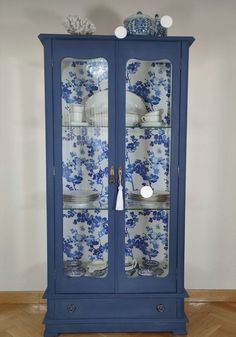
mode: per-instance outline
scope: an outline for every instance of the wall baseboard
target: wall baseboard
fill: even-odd
[[[44,293],[43,291],[0,291],[0,304],[25,304],[29,303],[30,304],[37,304],[46,303],[46,300],[42,298]]]
[[[188,289],[187,291],[190,297],[186,299],[186,301],[191,302],[236,302],[236,289]]]
[[[236,302],[236,289],[218,289],[220,290],[212,289],[189,289],[187,291],[190,297],[185,300],[188,302]],[[45,304],[46,300],[42,298],[44,291],[0,291],[0,304],[28,304],[26,303],[33,304]]]

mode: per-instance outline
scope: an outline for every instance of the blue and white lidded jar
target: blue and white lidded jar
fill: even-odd
[[[150,16],[146,15],[139,11],[137,14],[130,16],[125,19],[123,23],[125,28],[127,29],[127,33],[130,35],[154,35],[154,21]]]

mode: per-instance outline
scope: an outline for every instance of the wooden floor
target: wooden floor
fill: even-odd
[[[189,318],[188,331],[188,337],[236,337],[236,303],[217,302],[213,303],[186,303],[186,312]],[[45,304],[0,304],[0,337],[43,337],[43,329],[42,321],[46,308]],[[132,337],[170,337],[174,335],[167,333],[89,333],[83,334],[62,334],[61,337]]]

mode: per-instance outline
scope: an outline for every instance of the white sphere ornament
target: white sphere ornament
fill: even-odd
[[[140,193],[143,198],[150,198],[153,194],[153,189],[149,186],[144,186],[140,189]]]
[[[127,29],[123,26],[118,26],[115,30],[114,32],[116,37],[120,39],[122,39],[126,37],[127,35]]]
[[[166,28],[170,28],[172,25],[173,24],[173,20],[170,16],[166,15],[162,17],[160,21],[161,25],[162,26]]]

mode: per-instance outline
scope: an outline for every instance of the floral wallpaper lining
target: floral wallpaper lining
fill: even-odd
[[[142,61],[134,59],[128,61],[126,72],[126,90],[135,93],[143,99],[148,113],[158,109],[163,109],[162,121],[164,128],[126,128],[126,153],[125,192],[127,200],[128,193],[148,184],[155,190],[168,191],[169,187],[170,144],[171,132],[169,128],[171,119],[171,63],[167,61]],[[84,189],[100,193],[99,208],[107,208],[108,202],[108,132],[106,127],[82,127],[63,126],[62,131],[63,155],[63,192]],[[82,210],[69,209],[63,211],[63,242],[64,260],[74,260],[79,259],[85,263],[95,260],[108,260],[108,228],[109,224],[108,211],[104,209]],[[169,212],[165,210],[127,210],[125,228],[125,255],[134,257],[141,263],[143,257],[158,261],[164,270],[162,277],[168,274],[168,218]],[[62,62],[61,70],[62,74],[61,90],[62,104],[62,120],[66,119],[72,103],[82,104],[86,102],[87,98],[97,92],[108,90],[108,62],[102,58],[83,60],[65,58]]]

